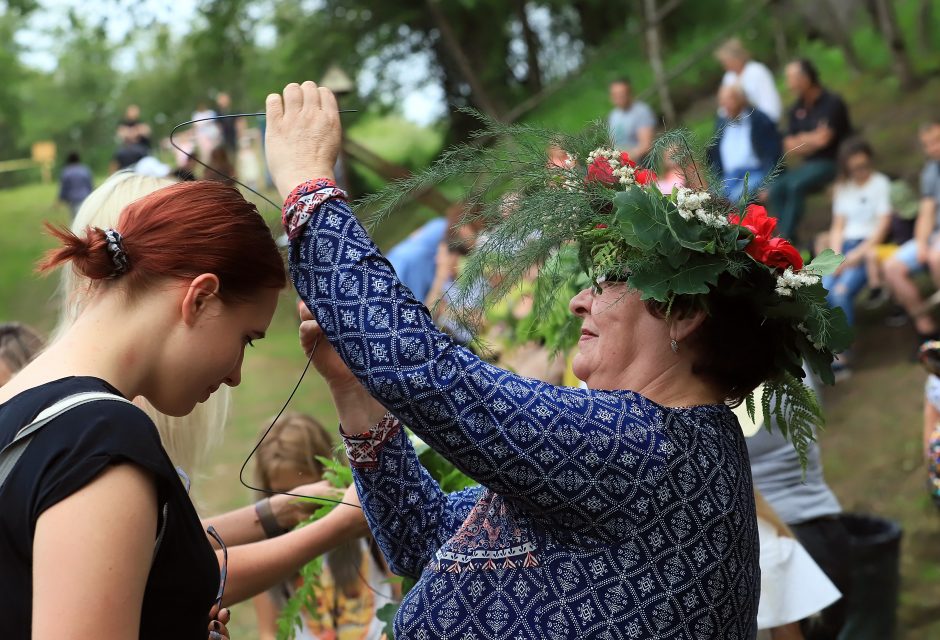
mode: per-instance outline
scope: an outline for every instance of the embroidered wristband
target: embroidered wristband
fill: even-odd
[[[345,201],[348,197],[345,191],[339,188],[334,181],[326,178],[320,178],[315,180],[309,180],[297,186],[286,199],[282,211],[282,223],[290,241],[294,240],[301,235],[304,226],[320,206],[330,199],[337,198]]]
[[[340,432],[351,467],[359,469],[377,469],[379,454],[384,443],[396,435],[401,429],[401,422],[390,413],[386,413],[376,426],[364,433],[355,435],[345,435],[340,425]]]

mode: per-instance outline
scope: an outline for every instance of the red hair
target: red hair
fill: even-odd
[[[190,279],[204,273],[213,273],[220,279],[220,295],[225,299],[246,301],[257,291],[266,288],[282,288],[288,283],[283,260],[269,229],[253,203],[247,202],[236,189],[219,182],[198,181],[178,183],[158,190],[128,205],[122,212],[116,229],[123,238],[123,246],[130,268],[118,278],[131,293],[145,289],[157,280],[168,278]],[[79,274],[95,281],[110,278],[115,270],[103,231],[88,226],[81,238],[65,228],[57,228],[47,224],[47,228],[63,245],[49,251],[38,266],[39,271],[44,272],[71,261]]]

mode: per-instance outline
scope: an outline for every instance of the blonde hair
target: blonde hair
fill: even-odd
[[[230,388],[224,385],[185,417],[173,417],[160,413],[145,398],[139,397],[133,401],[154,421],[165,450],[172,461],[190,475],[195,475],[211,449],[220,443],[230,404]],[[122,211],[129,204],[157,190],[176,183],[172,180],[136,174],[130,171],[121,171],[112,176],[90,194],[82,204],[71,225],[72,232],[78,233],[88,226],[106,228],[117,225]],[[61,307],[59,322],[52,339],[60,337],[75,321],[86,304],[94,283],[76,272],[71,266],[63,267],[59,288]]]
[[[784,523],[755,486],[754,493],[757,516],[772,525],[781,537],[795,538],[791,529]]]
[[[323,465],[314,457],[318,456],[328,458],[332,457],[333,445],[324,427],[311,416],[293,411],[285,411],[276,421],[259,446],[256,455],[255,474],[256,486],[267,491],[272,491],[272,478],[280,472],[289,471],[309,474],[318,480],[322,479],[324,471]]]
[[[751,58],[749,50],[743,44],[740,39],[736,37],[732,37],[720,45],[714,52],[715,57],[719,59],[726,58],[733,58],[739,60],[747,61]]]
[[[324,467],[315,457],[332,458],[333,443],[322,424],[309,415],[287,410],[274,423],[269,433],[261,432],[264,437],[256,453],[255,478],[257,487],[268,491],[272,490],[272,477],[283,471],[307,473],[317,480],[323,479]],[[344,542],[325,554],[325,559],[337,588],[349,597],[357,597],[362,587],[360,568],[363,556],[359,539]]]

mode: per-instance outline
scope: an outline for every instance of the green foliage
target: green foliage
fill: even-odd
[[[292,640],[303,623],[303,615],[316,619],[319,615],[317,597],[317,590],[322,576],[323,566],[323,557],[318,557],[301,568],[300,573],[302,582],[281,610],[277,622],[278,640]],[[334,487],[343,489],[351,485],[353,481],[351,469],[340,459],[315,456],[316,460],[324,467],[323,479],[329,482]],[[332,511],[335,506],[334,502],[326,502],[312,498],[306,499],[297,499],[322,504],[311,516],[298,524],[296,528],[301,528],[319,520]]]
[[[760,399],[761,414],[765,428],[772,429],[771,425],[776,424],[784,437],[794,446],[805,474],[809,446],[815,441],[817,429],[822,428],[825,423],[823,414],[816,395],[803,381],[789,373],[785,373],[778,378],[768,381],[763,387]],[[747,410],[751,419],[755,420],[755,404],[754,393],[747,397]]]

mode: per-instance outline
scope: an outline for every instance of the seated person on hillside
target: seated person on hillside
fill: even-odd
[[[444,217],[435,217],[425,223],[388,251],[387,257],[401,280],[419,300],[425,300],[430,290],[435,274],[435,261],[439,245],[445,241],[445,236],[448,226],[448,220]]]
[[[867,308],[876,308],[890,299],[885,282],[884,265],[902,245],[913,238],[919,203],[915,190],[904,180],[892,180],[890,187],[890,196],[892,212],[888,237],[883,244],[870,248],[866,255],[866,266],[869,294],[864,303]],[[907,315],[898,307],[901,318],[893,323],[900,321],[902,325],[907,322]]]
[[[921,362],[929,373],[925,387],[923,437],[924,456],[927,466],[927,488],[932,501],[936,507],[940,509],[940,341],[928,341],[921,346],[919,356]]]
[[[720,46],[715,52],[716,57],[726,71],[722,79],[722,85],[740,85],[749,103],[762,112],[775,124],[780,120],[782,113],[782,101],[771,72],[766,65],[751,59],[750,54],[738,38],[731,38]],[[726,115],[722,111],[719,115]]]
[[[937,242],[937,205],[940,200],[940,117],[922,124],[920,131],[920,141],[927,159],[920,178],[920,201],[918,217],[915,227],[915,237],[900,247],[885,265],[885,275],[893,296],[913,319],[918,336],[918,343],[933,339],[940,335],[940,328],[924,306],[924,302],[913,276],[930,266],[930,272],[935,286],[940,284],[940,246]]]
[[[614,147],[621,151],[627,151],[631,158],[639,163],[652,148],[656,119],[652,110],[646,103],[633,99],[632,88],[629,80],[622,78],[611,83],[609,88],[610,100],[614,107],[608,117],[608,123]]]
[[[891,222],[890,182],[884,174],[874,171],[872,162],[873,152],[867,142],[859,139],[849,139],[839,151],[840,179],[835,188],[832,223],[829,235],[829,245],[832,250],[845,256],[845,260],[839,266],[834,273],[824,278],[824,285],[829,292],[828,299],[830,307],[842,307],[850,326],[854,323],[854,299],[867,283],[865,259],[869,251],[885,241],[889,231]],[[846,355],[841,353],[833,368],[847,372]]]
[[[824,88],[820,83],[818,72],[809,60],[801,59],[789,63],[786,68],[787,86],[797,99],[790,109],[787,133],[783,141],[783,149],[788,158],[800,158],[804,161],[777,178],[770,186],[768,208],[770,213],[779,219],[778,230],[783,237],[793,238],[804,211],[805,199],[809,194],[825,188],[836,176],[836,158],[839,146],[852,133],[847,107],[840,97]]]
[[[719,116],[716,125],[716,142],[707,149],[708,160],[721,179],[722,194],[735,204],[743,196],[746,176],[748,191],[754,193],[765,177],[769,175],[781,157],[781,140],[774,124],[764,113],[749,105],[741,85],[722,85],[718,95],[718,102],[724,116]]]

